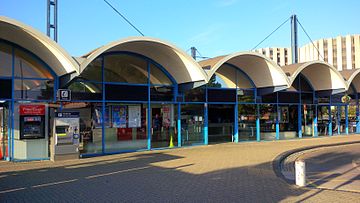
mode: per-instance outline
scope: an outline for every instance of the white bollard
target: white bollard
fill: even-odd
[[[296,185],[302,187],[306,186],[306,165],[304,160],[296,160],[295,163],[295,179]]]

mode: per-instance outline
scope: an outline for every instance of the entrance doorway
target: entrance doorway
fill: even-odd
[[[8,107],[7,103],[1,103],[0,106],[0,159],[7,159],[5,158],[9,157],[8,150],[8,115],[9,115],[8,111]]]
[[[234,105],[219,105],[211,104],[209,105],[208,114],[208,139],[209,143],[229,142],[233,142],[234,120]]]
[[[151,104],[151,131],[151,148],[162,148],[167,147],[171,148],[172,147],[177,146],[177,135],[175,117],[177,117],[176,112],[174,109],[174,104]]]

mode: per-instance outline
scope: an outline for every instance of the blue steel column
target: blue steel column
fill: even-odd
[[[332,118],[331,105],[328,106],[329,121],[328,126],[328,130],[329,136],[332,136]]]
[[[302,91],[301,86],[301,77],[299,76],[298,75],[299,79],[299,83],[298,81],[299,85],[298,83],[300,89],[299,92],[300,90],[299,95],[299,99],[298,114],[298,134],[299,138],[302,138],[302,112],[301,97],[302,96],[301,91]]]
[[[298,106],[298,134],[299,138],[302,138],[302,107],[301,102]]]
[[[340,121],[341,118],[340,113],[341,109],[339,105],[337,105],[336,109],[337,107],[337,134],[340,135],[341,133],[340,134],[341,123],[341,119]]]
[[[11,105],[9,114],[11,121],[11,128],[10,132],[11,132],[8,136],[8,155],[7,160],[11,161],[14,160],[14,102],[14,93],[15,87],[14,89],[15,81],[14,79],[15,75],[15,49],[16,48],[12,47],[12,92]]]
[[[256,113],[257,111],[256,122],[256,137],[257,141],[260,141],[261,140],[260,133],[260,107],[258,103],[257,105],[257,109]]]
[[[237,86],[235,90],[236,92],[236,97],[234,111],[234,132],[233,134],[234,138],[234,142],[237,143],[239,142],[238,124],[238,94],[237,96],[238,91]]]
[[[105,104],[106,106],[105,101],[106,97],[105,92],[105,81],[104,68],[105,58],[103,55],[102,60],[102,67],[101,71],[102,77],[102,109],[102,152],[104,155],[105,151],[105,113],[106,111]]]
[[[346,125],[345,130],[346,135],[350,134],[349,133],[349,128],[348,113],[348,109],[349,105],[348,103],[345,107],[345,127]]]
[[[182,146],[182,142],[181,127],[181,104],[179,101],[177,108],[178,116],[177,120],[178,136],[178,147],[181,147]]]
[[[314,137],[318,137],[318,109],[317,107],[319,106],[315,105],[314,104],[315,108],[315,115],[313,123],[314,122],[313,126],[314,124]]]
[[[208,89],[206,85],[205,88],[205,95],[206,101],[204,105],[204,144],[207,145],[208,145]]]
[[[148,131],[147,148],[149,150],[151,150],[151,143],[152,129],[151,127],[152,123],[151,116],[152,118],[151,113],[151,102],[150,97],[151,99],[150,94],[150,63],[147,59],[147,63],[148,79],[147,81],[148,85],[148,113],[147,111],[148,117]]]
[[[279,109],[280,111],[279,107],[278,102],[279,104],[278,93],[279,92],[276,92],[277,100],[276,109],[277,107],[276,112],[277,112],[276,121],[276,140],[279,140],[280,138],[280,130],[279,125],[280,113]]]

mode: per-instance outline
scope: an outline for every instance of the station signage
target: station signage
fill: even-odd
[[[45,105],[20,105],[19,107],[19,111],[20,115],[45,115]]]
[[[58,89],[57,96],[58,96],[58,100],[61,101],[70,101],[71,99],[71,90],[67,89]]]

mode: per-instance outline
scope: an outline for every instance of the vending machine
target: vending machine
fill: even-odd
[[[55,158],[66,157],[66,159],[71,159],[79,157],[79,133],[80,127],[79,125],[80,121],[79,112],[55,112],[55,120],[54,118],[55,126]]]

